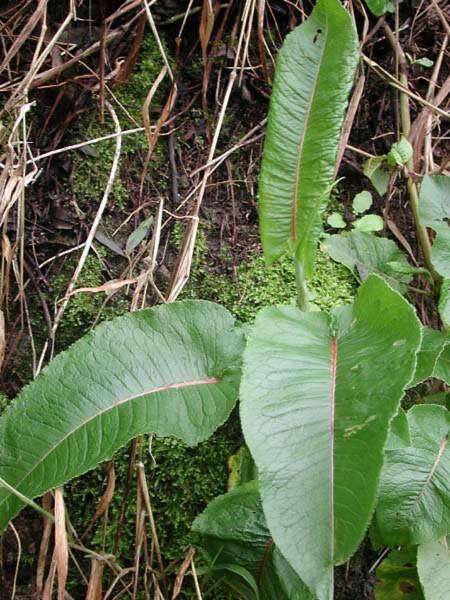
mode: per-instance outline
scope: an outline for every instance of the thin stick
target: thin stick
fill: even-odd
[[[73,275],[61,305],[55,317],[52,333],[54,335],[65,310],[71,294],[75,288],[76,282],[84,266],[97,230],[108,202],[109,197],[117,174],[121,151],[122,141],[120,124],[115,111],[111,104],[107,101],[104,101],[113,119],[117,135],[116,140],[116,146],[112,166],[106,187],[96,215],[90,230],[79,261]]]

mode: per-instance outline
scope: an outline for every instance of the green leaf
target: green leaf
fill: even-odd
[[[355,221],[353,224],[354,229],[365,232],[381,231],[383,229],[384,225],[383,219],[377,215],[369,214],[371,215],[366,215]]]
[[[126,245],[126,252],[129,256],[135,248],[142,242],[148,233],[153,222],[153,217],[151,216],[140,223],[138,227],[131,233],[127,240]]]
[[[333,175],[344,115],[358,59],[358,42],[353,20],[338,0],[318,0],[310,17],[287,37],[279,53],[270,107],[260,181],[260,231],[265,256],[268,261],[273,261],[282,255],[290,243],[299,246],[297,254],[302,262],[306,276],[311,276],[318,240],[322,230],[322,217],[333,182]]]
[[[387,12],[390,4],[390,0],[366,0],[366,3],[372,13],[376,16],[381,16]]]
[[[426,57],[422,57],[424,58],[420,58],[413,60],[411,64],[417,64],[426,68],[430,68],[433,67],[434,63],[435,62]]]
[[[230,586],[239,585],[235,577],[221,573],[222,566],[235,561],[256,579],[260,596],[263,600],[314,600],[312,596],[286,560],[274,545],[264,517],[256,480],[242,485],[215,499],[209,504],[203,513],[196,518],[193,525],[193,530],[202,536],[208,561]]]
[[[204,301],[185,301],[136,312],[102,324],[52,361],[31,384],[27,386],[0,418],[0,476],[27,497],[33,498],[91,469],[101,462],[110,459],[114,452],[135,436],[150,432],[163,436],[174,436],[193,446],[210,436],[228,417],[237,398],[243,337],[230,314],[220,306]],[[0,486],[0,532],[23,505],[17,498]]]
[[[413,149],[410,143],[406,138],[402,137],[399,141],[393,144],[387,156],[387,161],[389,165],[393,167],[406,165],[413,155]]]
[[[372,205],[373,200],[370,191],[362,191],[355,196],[352,203],[353,209],[355,213],[363,213],[367,211]]]
[[[447,343],[450,343],[450,340],[444,332],[426,327],[423,327],[423,336],[420,350],[417,356],[417,362],[416,369],[413,380],[410,383],[408,387],[412,387],[420,383],[433,376],[436,364]]]
[[[257,469],[253,459],[246,445],[242,445],[237,452],[229,457],[228,462],[228,469],[229,473],[228,482],[228,490],[231,490],[243,484],[257,479]]]
[[[408,263],[405,263],[393,261],[389,261],[387,264],[394,272],[404,274],[417,275],[421,274],[425,275],[431,279],[431,273],[426,269],[422,268],[413,266]]]
[[[448,385],[450,385],[450,338],[447,336],[448,343],[439,356],[436,362],[435,368],[432,376],[443,381]]]
[[[258,468],[261,495],[268,524],[277,545],[302,579],[321,600],[332,599],[333,564],[345,561],[357,548],[369,523],[374,508],[389,423],[398,410],[403,391],[414,371],[415,355],[420,343],[420,326],[413,308],[378,276],[371,275],[359,289],[355,304],[335,312],[333,316],[323,313],[305,313],[294,307],[271,307],[259,312],[244,354],[244,368],[241,386],[241,418],[245,438]]]
[[[450,539],[442,539],[444,540],[430,542],[419,546],[417,553],[417,567],[420,581],[425,593],[426,600],[448,600],[450,588],[450,552],[449,547]]]
[[[409,426],[406,414],[401,407],[397,414],[390,423],[389,435],[386,443],[385,450],[390,450],[410,446],[410,437]]]
[[[450,181],[449,177],[438,175],[427,175],[423,179],[420,191],[419,202],[419,217],[422,225],[432,228],[437,233],[432,250],[432,262],[437,272],[445,278],[450,279],[450,232],[448,222],[450,218]]]
[[[439,313],[443,324],[446,329],[450,331],[450,279],[443,279],[441,286],[439,302]]]
[[[343,218],[341,214],[336,212],[332,212],[327,219],[327,222],[330,227],[337,228],[345,228],[347,225]]]
[[[391,286],[402,292],[406,291],[406,286],[411,280],[411,275],[398,273],[398,265],[403,265],[406,269],[409,264],[404,254],[393,241],[375,236],[369,233],[356,231],[352,231],[342,234],[330,235],[322,244],[325,251],[336,261],[343,264],[362,280],[366,279],[369,274],[374,273],[378,274],[388,281]],[[391,267],[391,262],[395,262],[395,269]]]
[[[417,573],[416,561],[417,549],[405,547],[400,550],[392,550],[387,557],[376,570],[376,575],[375,600],[424,600]]]
[[[372,157],[366,160],[363,166],[363,172],[370,181],[380,196],[384,195],[387,191],[390,177],[392,172],[386,162],[387,157],[383,155],[384,156]]]
[[[443,537],[447,532],[450,525],[450,490],[448,486],[450,475],[450,452],[448,448],[449,415],[445,407],[432,405],[416,405],[407,414],[410,431],[411,443],[409,447],[386,451],[386,456],[381,479],[379,498],[376,516],[379,529],[384,540],[388,545],[418,544]]]

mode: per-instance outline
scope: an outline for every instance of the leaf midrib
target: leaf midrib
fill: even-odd
[[[113,404],[98,412],[80,423],[63,437],[46,452],[39,461],[35,463],[31,469],[22,477],[20,481],[15,483],[14,487],[18,489],[23,482],[55,451],[70,437],[95,419],[108,412],[128,402],[130,402],[138,398],[161,392],[167,391],[171,389],[177,389],[199,385],[209,385],[219,383],[222,379],[215,377],[207,377],[196,380],[191,380],[168,384],[150,389],[139,393],[124,397]],[[0,508],[13,495],[8,493],[0,503]]]
[[[330,420],[329,431],[330,439],[329,443],[330,479],[330,513],[331,517],[330,522],[330,564],[333,564],[334,556],[335,537],[334,532],[334,454],[335,412],[336,373],[337,369],[338,343],[337,338],[333,337],[331,340],[330,355]]]
[[[329,30],[328,25],[328,16],[325,14],[325,28],[326,32],[324,32],[325,40],[322,48],[312,91],[306,113],[305,125],[300,138],[294,185],[293,188],[292,214],[291,235],[292,241],[297,242],[297,233],[298,211],[299,195],[300,175],[303,151],[307,131],[311,114],[312,106],[314,101],[323,62],[323,57],[327,46]],[[307,225],[307,229],[308,231],[312,224]]]
[[[448,440],[448,435],[445,435],[441,440],[436,458],[428,474],[426,479],[423,484],[414,502],[414,510],[422,499],[424,494],[427,487],[431,481],[435,473],[444,454]]]

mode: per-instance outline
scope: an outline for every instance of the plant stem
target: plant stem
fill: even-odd
[[[305,275],[303,265],[299,259],[295,256],[295,274],[296,278],[297,298],[297,304],[299,309],[303,311],[308,311],[309,307],[308,298],[308,293]]]
[[[2,478],[0,478],[0,486],[4,487],[9,492],[14,495],[25,504],[33,508],[44,516],[54,522],[54,516],[48,512],[36,503],[31,499],[24,495],[11,485]]]
[[[411,175],[414,169],[413,162],[413,157],[407,163],[408,174],[406,180],[410,206],[413,214],[418,240],[423,253],[425,265],[432,275],[437,288],[441,279],[434,269],[431,259],[432,247],[426,227],[421,224],[419,213],[419,196],[416,184]],[[407,63],[406,58],[403,51],[394,34],[388,25],[384,24],[386,35],[396,55],[400,68],[399,80],[404,89],[408,90]],[[400,104],[400,115],[402,134],[407,139],[409,138],[411,126],[411,120],[408,94],[404,91],[400,90],[399,102]]]

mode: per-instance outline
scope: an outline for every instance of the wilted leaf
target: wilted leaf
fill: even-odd
[[[363,213],[367,211],[371,207],[372,203],[372,196],[370,192],[366,191],[362,191],[355,196],[352,203],[353,209],[355,213]]]
[[[33,498],[108,460],[116,450],[137,435],[153,432],[163,436],[174,436],[193,446],[210,436],[228,417],[236,401],[240,376],[240,356],[243,345],[242,332],[234,327],[234,320],[226,310],[212,303],[201,301],[186,301],[135,312],[102,324],[53,360],[0,417],[0,476],[25,496]],[[0,532],[23,505],[18,498],[0,486]]]
[[[333,564],[343,562],[355,551],[367,528],[373,512],[390,421],[397,412],[404,388],[413,374],[416,352],[420,344],[420,326],[413,308],[378,276],[371,275],[360,288],[354,305],[337,311],[331,316],[325,313],[303,312],[294,307],[271,307],[261,311],[250,334],[244,356],[244,370],[241,385],[241,418],[245,439],[257,465],[261,496],[269,528],[279,549],[319,600],[330,600],[333,592]]]
[[[450,452],[448,448],[449,418],[448,412],[443,406],[425,405],[416,405],[407,414],[410,431],[411,443],[409,447],[386,451],[385,463],[383,467],[376,518],[383,539],[388,545],[418,544],[437,539],[445,535],[450,525],[450,490],[448,484],[450,476]]]
[[[332,187],[335,164],[348,95],[352,86],[358,58],[358,42],[353,20],[338,0],[319,0],[309,18],[286,37],[278,57],[269,115],[260,180],[260,232],[266,260],[273,261],[283,254],[290,243],[295,246],[307,277],[311,275],[318,241],[322,231],[322,216]]]
[[[126,255],[122,248],[113,240],[100,231],[96,231],[95,238],[98,242],[106,247],[116,254],[121,255],[119,256],[125,257]]]
[[[376,570],[376,574],[377,580],[375,590],[375,600],[424,600],[417,573],[416,560],[417,553],[416,548],[409,548],[407,547],[400,550],[392,550]]]

